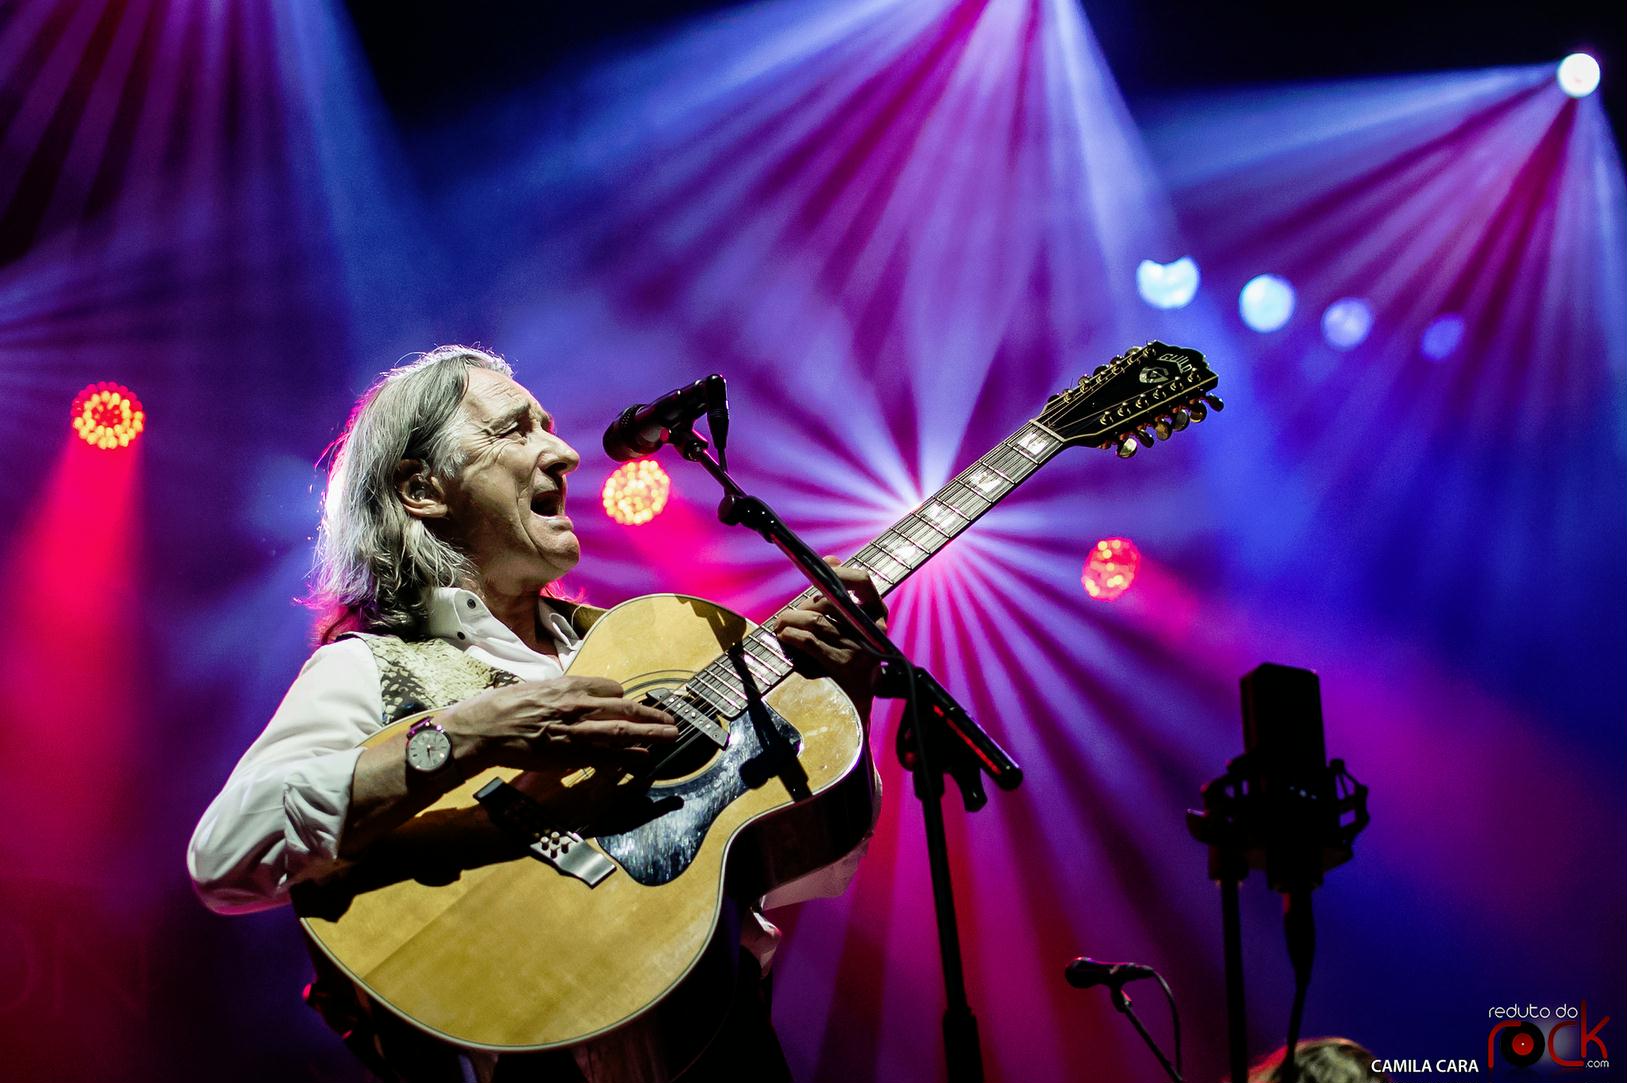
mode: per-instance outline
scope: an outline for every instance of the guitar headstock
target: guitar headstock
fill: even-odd
[[[1155,341],[1132,349],[1079,380],[1078,385],[1051,397],[1036,421],[1061,437],[1066,444],[1115,449],[1120,458],[1129,458],[1140,446],[1147,446],[1206,418],[1209,409],[1222,410],[1224,403],[1210,392],[1219,382],[1200,352]]]

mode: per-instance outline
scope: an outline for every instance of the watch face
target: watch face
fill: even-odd
[[[421,772],[433,772],[446,765],[451,756],[451,740],[439,727],[428,727],[418,730],[408,738],[406,756],[409,766]]]

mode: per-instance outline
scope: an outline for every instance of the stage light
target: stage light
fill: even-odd
[[[602,491],[603,506],[612,520],[624,525],[641,525],[650,521],[664,509],[670,493],[670,478],[654,459],[643,459],[625,464],[607,478]]]
[[[1139,295],[1150,306],[1160,309],[1177,309],[1187,306],[1194,297],[1200,281],[1198,266],[1189,256],[1164,264],[1148,259],[1143,259],[1137,267],[1136,282]]]
[[[82,389],[73,401],[71,426],[86,443],[104,450],[128,447],[144,430],[145,414],[139,399],[127,388],[117,383],[99,382]]]
[[[1563,91],[1572,98],[1581,98],[1592,94],[1598,86],[1601,78],[1601,69],[1597,59],[1585,53],[1573,53],[1563,59],[1556,68],[1556,80]]]
[[[1275,331],[1285,325],[1293,313],[1295,302],[1294,290],[1286,280],[1276,275],[1262,274],[1247,282],[1239,294],[1239,309],[1243,320],[1251,329],[1261,332]]]
[[[1130,589],[1135,579],[1140,560],[1139,550],[1131,540],[1119,536],[1098,541],[1092,549],[1084,565],[1080,581],[1090,598],[1107,602],[1115,601]]]
[[[1437,361],[1445,359],[1455,352],[1461,343],[1465,332],[1465,322],[1460,315],[1448,314],[1439,317],[1430,323],[1421,336],[1420,345],[1421,351],[1428,357]]]
[[[1373,322],[1373,312],[1369,303],[1361,298],[1347,297],[1334,302],[1325,311],[1322,318],[1323,335],[1328,344],[1340,350],[1350,350],[1361,344],[1369,335]]]

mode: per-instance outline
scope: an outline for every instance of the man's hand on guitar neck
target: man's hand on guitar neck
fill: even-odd
[[[867,722],[880,663],[832,613],[829,603],[821,597],[779,615],[770,625],[799,673],[811,677],[829,677],[835,680]],[[826,559],[866,611],[885,629],[887,609],[876,586],[867,573],[859,569],[844,567],[840,558],[827,555]]]

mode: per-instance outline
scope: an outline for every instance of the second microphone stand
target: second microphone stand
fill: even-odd
[[[899,755],[905,767],[913,773],[915,792],[922,806],[947,1004],[941,1020],[949,1083],[983,1083],[984,1072],[976,1019],[968,1000],[946,840],[942,802],[945,772],[956,779],[967,811],[974,811],[987,802],[978,773],[986,771],[1001,789],[1012,790],[1021,782],[1021,769],[924,668],[912,664],[849,592],[839,576],[763,502],[740,488],[691,424],[671,429],[670,438],[685,459],[701,464],[725,490],[717,515],[724,524],[749,527],[782,551],[801,571],[883,667],[877,695],[906,699],[905,720],[899,732]]]

